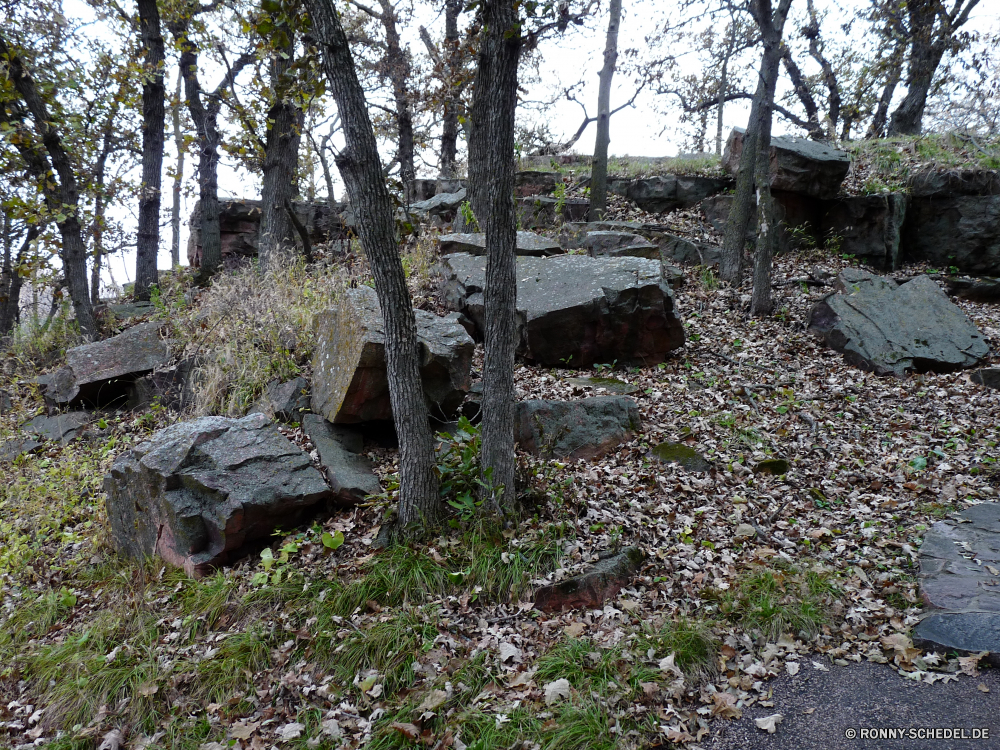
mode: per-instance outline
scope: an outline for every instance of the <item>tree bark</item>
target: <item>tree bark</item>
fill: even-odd
[[[595,143],[591,174],[589,220],[598,221],[602,219],[607,206],[607,174],[608,150],[610,139],[610,104],[611,86],[618,55],[617,47],[621,13],[621,0],[610,0],[609,17],[603,66],[599,75],[599,93]]]
[[[184,169],[185,151],[181,129],[181,88],[183,79],[182,72],[178,70],[175,95],[175,102],[172,108],[172,119],[174,144],[177,157],[177,164],[173,179],[172,192],[171,223],[171,267],[175,269],[180,263],[180,229],[181,195]]]
[[[809,137],[814,140],[823,140],[827,135],[819,123],[818,114],[818,107],[805,79],[793,58],[790,49],[783,45],[782,54],[782,60],[794,90],[806,113],[806,120]]]
[[[454,179],[457,175],[457,153],[458,149],[460,100],[462,87],[456,81],[459,71],[459,42],[458,19],[463,7],[462,0],[445,0],[445,52],[444,69],[448,79],[446,83],[446,96],[443,107],[441,144],[440,149],[440,170],[439,175],[441,179]]]
[[[0,336],[4,336],[12,331],[19,318],[19,305],[23,279],[19,269],[26,256],[31,244],[41,234],[41,227],[36,224],[28,226],[25,238],[16,256],[12,258],[10,217],[4,214],[4,253],[0,270]]]
[[[294,255],[295,245],[292,234],[293,226],[285,207],[297,194],[295,178],[304,112],[289,97],[288,73],[294,62],[294,39],[289,35],[289,43],[284,49],[276,50],[272,57],[270,75],[273,100],[268,112],[263,167],[262,196],[262,209],[258,255],[260,272],[264,273],[276,266],[280,258],[288,259]]]
[[[521,45],[521,36],[515,0],[487,0],[481,8],[486,33],[480,52],[472,107],[476,117],[475,139],[483,141],[477,145],[487,179],[480,198],[489,202],[482,221],[485,230],[487,263],[484,294],[485,354],[483,374],[482,443],[481,463],[485,487],[483,497],[485,506],[502,511],[509,508],[515,499],[514,405],[516,400],[513,374],[516,343],[516,219],[513,199],[514,185],[514,122],[517,99],[517,76]]]
[[[809,49],[811,55],[822,68],[824,82],[828,91],[828,113],[827,138],[833,140],[836,136],[837,124],[840,118],[841,108],[841,94],[836,72],[831,64],[825,56],[820,39],[820,30],[819,23],[812,0],[808,0],[807,6],[811,24],[804,30],[809,41]]]
[[[865,138],[870,140],[882,138],[885,133],[889,107],[895,91],[901,76],[902,62],[905,51],[905,44],[900,40],[896,45],[889,60],[886,75],[886,80],[877,106]]]
[[[910,55],[907,73],[907,93],[890,118],[889,135],[919,135],[922,131],[922,118],[935,73],[945,53],[955,46],[955,37],[959,28],[965,24],[973,8],[978,4],[980,0],[957,0],[949,14],[938,0],[908,0],[905,6],[908,18],[910,43]]]
[[[365,98],[343,28],[332,0],[305,0],[312,19],[324,69],[340,113],[346,145],[336,158],[357,218],[358,234],[369,258],[385,326],[385,345],[391,405],[400,447],[400,493],[398,519],[404,531],[411,532],[434,524],[441,517],[442,505],[439,494],[432,434],[420,376],[415,318],[395,237],[392,203],[385,182]]]
[[[137,0],[142,43],[145,53],[142,99],[143,109],[142,181],[140,190],[134,292],[135,299],[148,300],[153,286],[158,283],[159,224],[161,197],[161,178],[164,144],[165,115],[164,104],[165,93],[164,76],[165,48],[156,0]]]
[[[753,0],[751,7],[762,34],[764,48],[757,89],[754,95],[748,126],[744,135],[742,153],[737,173],[735,194],[725,231],[720,273],[723,280],[737,287],[742,284],[743,259],[747,228],[754,213],[756,164],[762,148],[761,137],[765,118],[770,123],[775,89],[782,55],[781,34],[791,0],[779,0],[779,5],[772,18],[771,0]],[[766,151],[770,146],[770,128],[768,124]]]
[[[725,53],[721,66],[718,96],[716,127],[715,150],[717,156],[722,156],[723,130],[723,118],[726,93],[728,82],[728,66],[734,50],[735,42],[735,18],[730,25],[730,30]]]
[[[19,56],[12,53],[4,37],[0,34],[0,56],[7,59],[7,74],[35,123],[44,151],[20,139],[17,147],[30,172],[42,189],[48,210],[55,218],[62,240],[61,254],[65,276],[78,326],[85,337],[92,338],[98,334],[88,289],[87,270],[87,249],[78,215],[79,209],[79,190],[76,175],[53,118]],[[9,121],[4,108],[0,107],[0,120]],[[51,173],[59,179],[49,178]]]

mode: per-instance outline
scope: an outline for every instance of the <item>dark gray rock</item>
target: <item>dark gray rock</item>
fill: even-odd
[[[1000,279],[980,278],[958,278],[949,276],[941,279],[945,286],[949,295],[975,302],[993,304],[1000,303]]]
[[[316,321],[317,342],[313,362],[312,410],[334,423],[352,423],[392,419],[385,359],[384,326],[375,289],[363,286],[347,291],[339,305],[318,315]],[[415,309],[420,355],[420,365],[425,394],[432,417],[439,419],[448,417],[460,406],[471,383],[471,364],[475,343],[459,322],[457,314],[441,317]]]
[[[921,595],[925,603],[935,611],[920,622],[914,633],[914,642],[925,647],[968,652],[993,651],[995,665],[1000,666],[1000,573],[994,572],[1000,570],[1000,503],[983,503],[962,511],[957,518],[935,523],[925,535],[919,554]]]
[[[445,255],[456,253],[469,253],[473,255],[484,255],[486,250],[486,233],[453,233],[441,235],[439,239],[441,253]],[[520,256],[543,256],[560,254],[564,252],[557,242],[536,233],[524,231],[517,231],[516,254]]]
[[[988,275],[1000,275],[1000,195],[980,196],[959,195],[954,197],[911,197],[903,233],[903,242],[908,260],[925,261],[944,270],[953,266],[965,273]]]
[[[680,237],[666,233],[646,234],[659,247],[661,260],[665,265],[665,273],[667,263],[675,263],[686,266],[712,266],[721,262],[721,248],[706,243],[696,242]]]
[[[782,136],[772,136],[770,150],[770,181],[772,189],[797,193],[823,199],[835,198],[850,167],[850,155],[830,145],[805,138]],[[737,173],[743,148],[744,129],[735,127],[728,138],[722,162],[723,168],[733,176]]]
[[[785,459],[776,458],[759,461],[753,468],[755,473],[766,474],[777,476],[787,474],[790,469],[790,463]]]
[[[606,601],[616,596],[621,589],[628,584],[641,567],[646,557],[638,547],[628,547],[618,554],[606,557],[582,574],[536,590],[534,597],[534,608],[544,612],[559,612],[574,609],[601,609]]]
[[[561,183],[561,175],[557,172],[525,170],[517,172],[515,176],[515,196],[524,197],[538,195],[549,195],[555,192],[557,183]]]
[[[643,224],[637,222],[615,221],[604,221],[590,222],[565,222],[560,229],[558,237],[560,246],[566,249],[572,249],[583,248],[588,234],[597,231],[610,231],[636,234],[643,228]]]
[[[0,443],[0,463],[10,462],[22,455],[34,452],[43,446],[43,444],[30,438],[16,438]]]
[[[310,406],[309,383],[304,377],[298,377],[283,383],[277,380],[273,381],[267,385],[265,393],[260,401],[256,404],[251,413],[262,413],[283,422],[301,422],[304,412],[308,411]]]
[[[651,259],[659,259],[660,252],[658,247],[639,235],[615,231],[593,231],[588,233],[583,242],[583,246],[591,257],[641,257]]]
[[[362,454],[363,440],[360,433],[338,425],[333,425],[319,415],[307,414],[303,417],[303,428],[315,446],[333,492],[333,503],[342,506],[352,506],[364,500],[366,496],[382,493],[381,486],[370,461]]]
[[[120,320],[129,318],[146,316],[155,312],[157,308],[150,302],[138,301],[133,302],[110,304],[107,307],[107,311],[117,319]]]
[[[891,374],[901,377],[910,371],[946,372],[974,366],[989,354],[989,348],[983,335],[960,309],[951,302],[937,284],[924,275],[898,286],[894,281],[856,269],[848,269],[839,276],[837,286],[841,291],[825,296],[812,308],[809,329],[822,337],[827,345],[843,354],[848,363],[879,374]]]
[[[13,401],[11,396],[6,390],[0,390],[0,417],[14,409],[13,408]]]
[[[518,352],[525,359],[546,366],[588,367],[596,363],[625,362],[659,363],[670,351],[684,344],[683,327],[673,312],[673,300],[659,262],[638,258],[594,258],[567,255],[548,258],[517,258],[517,306],[520,330]],[[446,303],[472,318],[480,332],[485,331],[483,290],[485,279],[485,258],[456,253],[445,258],[442,265],[446,276],[445,293]]]
[[[599,458],[629,439],[641,429],[641,420],[636,402],[624,396],[598,396],[574,401],[560,401],[536,399],[518,402],[515,411],[515,439],[524,451],[537,455],[574,459],[590,459]]]
[[[824,216],[825,202],[807,195],[779,190],[772,190],[775,208],[775,219],[778,228],[776,236],[779,252],[785,252],[807,245],[821,245],[824,239],[819,230]],[[704,200],[701,205],[706,217],[718,233],[724,235],[734,195],[730,194],[723,194],[710,197]],[[756,238],[757,229],[755,219],[748,226],[746,238],[748,243],[753,243]]]
[[[86,403],[98,406],[126,399],[134,380],[170,362],[169,346],[159,335],[160,323],[148,322],[130,328],[118,335],[105,340],[72,348],[66,352],[67,367],[37,380],[44,388],[44,396],[57,404]]]
[[[467,192],[464,188],[456,192],[450,193],[439,193],[433,197],[424,201],[411,204],[409,208],[411,213],[421,216],[438,216],[450,220],[455,214],[460,205],[467,200]]]
[[[610,393],[621,395],[629,395],[637,392],[641,389],[633,384],[615,378],[594,376],[595,377],[579,377],[567,378],[566,382],[578,388],[587,388],[597,390],[602,389]]]
[[[907,208],[907,196],[901,192],[886,195],[858,196],[839,198],[827,208],[821,224],[822,237],[839,237],[839,252],[855,256],[869,266],[890,271],[900,266],[900,239]]]
[[[46,440],[59,441],[65,444],[76,438],[82,433],[83,429],[93,421],[93,416],[86,412],[70,412],[53,416],[39,415],[21,425],[22,431],[38,438]]]
[[[202,358],[197,356],[186,358],[174,365],[157,370],[136,380],[129,391],[127,406],[131,409],[143,409],[155,403],[167,408],[181,411],[195,403],[195,387]]]
[[[635,204],[641,209],[650,213],[662,213],[695,205],[707,197],[723,191],[733,185],[732,178],[713,178],[694,175],[662,175],[653,177],[628,180],[616,180],[608,187],[613,192],[622,195]]]
[[[579,222],[586,220],[589,209],[589,200],[582,198],[568,198],[558,199],[550,196],[536,195],[516,199],[516,208],[518,225],[526,230],[547,229],[558,226],[565,222]]]
[[[686,470],[692,472],[706,472],[711,470],[713,466],[703,455],[694,449],[682,443],[665,442],[655,446],[651,451],[651,455],[660,462],[677,464]]]
[[[138,559],[156,555],[196,577],[241,557],[249,543],[269,538],[276,527],[293,528],[314,513],[318,505],[331,497],[330,488],[302,450],[282,436],[266,417],[258,414],[239,419],[207,417],[171,425],[116,459],[105,481],[108,516],[115,541],[121,552]]]
[[[909,194],[913,197],[932,197],[981,196],[1000,195],[1000,170],[972,169],[958,169],[952,170],[932,168],[911,175],[908,181]]]
[[[427,200],[433,197],[438,191],[438,183],[437,179],[431,178],[416,178],[407,182],[406,187],[406,195],[407,199],[410,204]]]
[[[972,373],[971,378],[972,382],[982,385],[989,388],[1000,390],[1000,368],[983,368]]]

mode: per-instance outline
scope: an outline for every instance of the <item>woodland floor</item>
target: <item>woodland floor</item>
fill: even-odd
[[[987,726],[1000,738],[1000,720],[968,697],[976,692],[993,702],[1000,683],[977,658],[919,652],[907,636],[921,611],[914,560],[923,534],[935,521],[967,506],[999,499],[1000,393],[970,383],[966,372],[884,379],[849,367],[805,330],[811,306],[827,289],[800,284],[808,267],[835,273],[852,261],[816,248],[780,257],[775,267],[775,315],[765,320],[747,319],[741,294],[717,287],[707,269],[689,269],[675,299],[688,343],[664,364],[636,369],[605,363],[599,372],[634,384],[644,429],[635,439],[601,461],[558,462],[520,457],[534,503],[515,529],[456,523],[422,546],[374,553],[371,546],[391,495],[274,538],[272,563],[256,556],[198,582],[156,564],[136,565],[113,554],[100,483],[114,456],[174,417],[161,411],[108,414],[97,439],[56,446],[5,467],[0,503],[0,746],[68,748],[529,748],[717,748],[896,747],[892,744],[815,742],[852,685],[884,696],[883,712],[863,715],[892,724]],[[648,556],[640,575],[601,610],[547,616],[530,607],[532,588],[579,572],[603,551],[638,544]],[[594,394],[564,382],[581,372],[521,366],[516,373],[518,396],[570,399]],[[14,395],[14,411],[3,416],[3,432],[43,407],[23,362],[7,357],[0,386]],[[650,448],[663,441],[684,442],[707,456],[718,470],[699,475],[652,459]],[[996,307],[957,301],[998,351],[1000,322]],[[759,460],[787,458],[792,468],[780,477],[753,472]],[[384,480],[392,479],[394,450],[370,447]],[[696,215],[670,216],[679,231],[708,234]],[[293,426],[284,431],[309,450],[308,438]],[[997,747],[997,741],[932,747]],[[850,675],[826,690],[828,675]]]

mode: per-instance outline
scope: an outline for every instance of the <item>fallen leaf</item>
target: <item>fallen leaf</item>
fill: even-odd
[[[819,671],[828,672],[829,668],[825,665],[819,662],[813,661],[811,663],[814,668]]]
[[[389,725],[391,729],[395,730],[407,738],[407,739],[414,740],[418,739],[420,735],[420,729],[415,725],[411,723],[394,722]]]
[[[234,724],[230,727],[229,734],[232,739],[245,740],[249,739],[262,723],[258,721],[259,722],[250,722]]]
[[[711,714],[725,718],[738,719],[742,717],[742,712],[737,706],[737,697],[727,692],[720,692],[713,695],[713,706],[711,710]]]
[[[301,735],[305,728],[303,724],[295,722],[281,726],[277,732],[278,741],[286,742],[297,738]]]
[[[989,687],[987,687],[984,683],[980,683],[977,687],[978,690],[984,693],[989,693],[990,691]]]
[[[783,721],[783,714],[777,713],[769,716],[755,719],[755,723],[758,728],[771,734],[775,733],[777,725]]]
[[[810,708],[803,711],[804,714],[809,715],[815,712],[815,708]]]
[[[683,673],[675,664],[675,654],[671,652],[668,656],[661,659],[658,665],[660,670],[667,673],[673,674],[678,677],[684,677]]]
[[[798,674],[800,666],[797,662],[790,661],[785,664],[787,673],[791,676],[794,676]]]
[[[568,679],[562,678],[545,685],[544,690],[546,705],[551,705],[563,699],[569,699],[571,694],[571,689]]]
[[[445,703],[448,698],[447,692],[440,690],[434,690],[429,693],[418,707],[417,711],[433,711]]]
[[[102,737],[102,741],[97,750],[119,750],[124,742],[124,739],[120,730],[115,729],[108,732]]]
[[[510,643],[505,642],[500,644],[499,651],[501,664],[511,660],[518,662],[522,661],[522,653],[520,649]]]
[[[585,632],[585,624],[581,622],[575,622],[563,629],[566,635],[572,638],[578,638]]]
[[[961,671],[965,674],[974,677],[979,675],[978,662],[987,655],[987,652],[981,652],[964,657],[960,657],[958,659]]]

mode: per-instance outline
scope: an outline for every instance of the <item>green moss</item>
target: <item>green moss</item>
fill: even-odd
[[[675,463],[681,465],[685,470],[700,472],[707,471],[712,468],[712,464],[702,455],[688,446],[680,443],[662,443],[652,448],[652,456],[665,463]]]
[[[601,388],[613,393],[624,395],[635,393],[639,391],[639,387],[616,378],[606,377],[577,377],[566,379],[566,382],[572,385],[580,387]]]
[[[778,459],[769,459],[761,461],[755,465],[754,469],[755,473],[768,474],[779,476],[787,474],[790,469],[790,465],[788,461],[784,459],[776,458]]]

